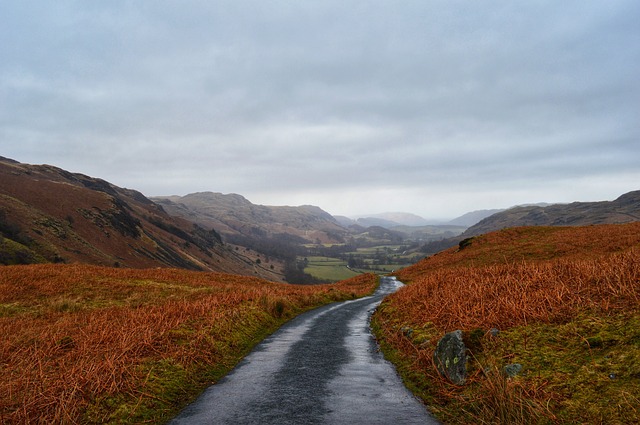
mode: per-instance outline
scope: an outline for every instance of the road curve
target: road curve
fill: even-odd
[[[383,358],[369,329],[370,316],[384,296],[397,290],[402,284],[393,278],[384,277],[374,295],[356,300],[332,304],[303,314],[288,323],[256,347],[230,374],[206,390],[196,401],[181,412],[170,424],[354,424],[437,424],[424,405],[405,388],[392,365]]]

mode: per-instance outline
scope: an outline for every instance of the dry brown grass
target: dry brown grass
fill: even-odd
[[[610,364],[619,353],[607,347],[595,355],[581,331],[555,340],[553,329],[559,326],[578,328],[586,323],[620,323],[619,329],[640,313],[640,223],[608,225],[575,228],[514,228],[477,237],[464,249],[450,249],[399,273],[401,280],[410,281],[409,285],[387,298],[374,317],[380,337],[412,386],[449,423],[521,423],[554,422],[558,420],[553,409],[568,406],[574,390],[563,388],[562,375],[544,370],[544,365],[554,363],[554,353],[562,354],[565,364],[556,367],[584,373],[587,380],[604,373],[602,388],[620,394],[625,392],[612,386],[624,384],[623,380],[611,381],[604,369],[618,366]],[[472,354],[477,355],[471,363],[469,385],[465,388],[456,387],[440,377],[434,367],[432,357],[436,342],[445,333],[457,329],[463,330]],[[518,358],[525,358],[539,369],[526,379],[510,380],[496,368]],[[491,327],[503,331],[515,329],[509,346],[504,346],[507,337],[491,342],[486,333]],[[625,335],[614,335],[610,339],[638,348],[632,329],[624,329]],[[567,367],[570,352],[580,356],[572,365]],[[570,385],[585,386],[587,381],[576,381]],[[605,332],[594,327],[592,331],[595,336]],[[628,381],[633,389],[638,383],[630,377]],[[562,423],[569,423],[577,418],[565,417]],[[492,357],[493,352],[501,353],[502,358]]]
[[[509,264],[523,262],[539,262],[557,258],[574,259],[597,258],[601,256],[624,251],[634,246],[640,246],[640,222],[619,225],[600,225],[577,227],[556,227],[548,226],[508,228],[472,238],[468,248],[462,249],[456,247],[446,250],[412,266],[399,271],[397,275],[403,282],[409,282],[439,268],[476,267],[494,264]]]
[[[229,369],[252,344],[297,312],[330,301],[364,295],[372,290],[376,281],[374,276],[366,275],[334,285],[300,286],[273,283],[257,279],[224,274],[192,272],[170,269],[136,270],[73,265],[39,265],[0,268],[0,373],[0,423],[67,423],[165,419],[212,379],[212,368],[219,374]]]
[[[394,295],[393,303],[397,306],[399,319],[422,323],[430,322],[444,332],[457,329],[492,328],[504,328],[536,322],[559,322],[574,316],[581,309],[595,309],[604,313],[624,309],[637,309],[640,304],[640,253],[636,250],[590,260],[573,260],[559,259],[541,263],[496,264],[482,267],[467,267],[440,269],[414,280],[413,284]]]

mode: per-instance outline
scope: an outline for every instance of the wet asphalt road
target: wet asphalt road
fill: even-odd
[[[169,424],[394,424],[437,424],[420,401],[405,388],[392,365],[383,358],[369,330],[369,318],[384,296],[397,290],[401,284],[393,278],[383,278],[379,289],[370,297],[329,305],[298,316],[257,346],[230,374],[208,389]]]

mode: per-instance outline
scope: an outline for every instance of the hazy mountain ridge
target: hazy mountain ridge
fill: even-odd
[[[485,218],[490,216],[496,213],[504,211],[504,209],[486,209],[484,210],[478,210],[469,212],[462,215],[448,222],[448,224],[464,226],[468,227],[472,226],[476,224]]]
[[[456,244],[464,238],[508,227],[548,225],[581,225],[640,221],[640,191],[629,192],[612,201],[525,205],[496,212],[463,231],[466,227],[449,224],[418,226],[403,225],[383,218],[356,221],[345,217],[335,217],[316,206],[267,206],[253,204],[241,195],[203,192],[186,195],[148,198],[138,191],[118,187],[104,180],[70,172],[50,165],[31,165],[0,157],[0,264],[40,262],[82,262],[91,264],[148,267],[162,266],[222,271],[240,274],[256,274],[274,280],[282,280],[282,270],[274,270],[274,263],[260,267],[259,252],[294,261],[300,247],[307,245],[326,246],[337,245],[405,243],[416,247],[423,246],[422,252],[433,253]],[[233,243],[259,251],[256,257],[234,252],[224,245],[223,238],[234,239]],[[384,213],[377,216],[415,221],[422,218],[410,213]],[[448,223],[472,220],[493,210],[472,211]]]
[[[383,213],[368,215],[365,217],[361,217],[357,218],[357,221],[365,220],[376,219],[393,223],[396,225],[413,226],[424,226],[433,224],[433,222],[415,214],[407,212],[387,212]]]
[[[389,228],[400,226],[408,226],[417,227],[441,224],[443,224],[439,221],[428,220],[415,214],[406,212],[387,212],[383,213],[369,214],[353,217],[354,218],[343,216],[333,216],[342,226],[347,227],[354,225],[358,225],[363,227],[374,226],[379,226]]]
[[[356,224],[363,227],[383,227],[389,229],[401,225],[400,223],[382,218],[374,217],[363,217],[355,220]]]
[[[212,230],[196,226],[190,221],[169,216],[162,208],[137,191],[118,187],[104,180],[70,172],[50,165],[31,165],[0,157],[0,256],[0,263],[75,262],[100,265],[134,267],[169,267],[230,272],[250,275],[254,274],[254,268],[224,247],[219,234]]]
[[[342,243],[348,232],[333,216],[318,207],[309,205],[297,206],[268,206],[254,204],[239,194],[224,194],[216,192],[200,192],[182,196],[154,197],[150,198],[159,204],[170,214],[188,219],[206,228],[214,228],[224,236],[229,237],[242,235],[248,237],[270,236],[286,234],[311,243]]]
[[[440,240],[457,236],[467,229],[469,225],[462,225],[455,223],[455,220],[448,221],[434,220],[428,220],[415,214],[403,212],[390,212],[386,213],[374,214],[356,218],[351,218],[343,216],[334,216],[337,222],[348,229],[355,234],[367,232],[370,227],[382,227],[402,236],[403,239],[424,243],[424,242]]]
[[[502,229],[523,226],[573,226],[603,224],[621,224],[640,220],[640,191],[633,191],[622,195],[614,201],[584,202],[576,202],[568,204],[550,204],[546,203],[526,204],[499,211],[485,218],[471,226],[460,235],[439,241],[430,242],[422,246],[421,251],[427,254],[433,254],[456,245],[464,239]],[[491,210],[482,210],[481,213]]]
[[[341,225],[347,227],[357,224],[364,227],[371,226],[380,226],[388,228],[403,227],[449,226],[462,227],[467,228],[477,223],[483,219],[497,212],[505,211],[503,209],[488,209],[469,212],[450,220],[446,219],[426,219],[413,213],[403,212],[391,212],[365,215],[352,218],[341,216],[333,216]]]
[[[640,221],[640,191],[633,191],[622,195],[613,201],[583,202],[575,202],[568,204],[553,204],[545,206],[535,205],[518,206],[493,214],[467,229],[462,236],[468,237],[486,233],[508,227],[527,226],[574,226],[600,224],[616,224]]]

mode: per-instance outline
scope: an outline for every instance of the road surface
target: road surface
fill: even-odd
[[[369,330],[369,318],[384,296],[397,290],[402,284],[394,279],[385,277],[375,294],[361,299],[332,304],[306,313],[292,320],[256,347],[231,373],[209,388],[192,404],[180,413],[170,424],[306,424],[368,424],[437,424],[422,403],[405,388],[392,365],[383,358]]]

